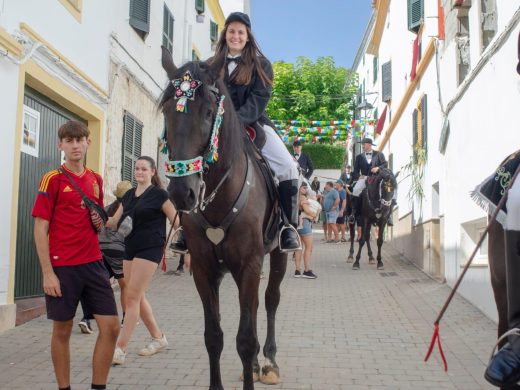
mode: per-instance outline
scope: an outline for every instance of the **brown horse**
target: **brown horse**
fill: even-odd
[[[163,48],[162,63],[170,82],[163,94],[161,105],[166,120],[169,160],[166,173],[171,177],[168,191],[177,209],[181,212],[183,229],[192,259],[191,265],[195,284],[203,305],[205,324],[204,338],[209,357],[210,373],[210,390],[223,390],[219,361],[223,346],[223,332],[220,325],[219,288],[225,272],[230,272],[239,289],[240,319],[236,345],[243,367],[243,389],[254,389],[254,380],[258,379],[267,384],[279,383],[279,370],[276,363],[275,316],[280,299],[280,284],[286,272],[287,255],[278,250],[276,237],[279,217],[277,199],[270,195],[260,165],[257,161],[258,155],[237,117],[224,83],[218,77],[222,64],[211,66],[203,62],[190,62],[179,68],[174,65],[171,54]],[[260,346],[257,335],[257,311],[259,303],[258,291],[263,260],[266,253],[270,253],[270,272],[265,297],[267,316],[267,336],[263,350],[265,362],[261,370],[257,358]],[[273,225],[275,234],[264,234]]]

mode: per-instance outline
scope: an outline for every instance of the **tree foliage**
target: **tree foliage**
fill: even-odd
[[[266,112],[272,119],[283,120],[321,120],[350,119],[354,108],[357,89],[357,74],[343,67],[336,67],[332,57],[319,57],[314,64],[310,59],[303,57],[298,57],[296,64],[277,62],[273,63],[274,76],[273,93]]]

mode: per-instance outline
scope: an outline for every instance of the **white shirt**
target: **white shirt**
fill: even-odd
[[[234,71],[237,66],[237,63],[234,61],[230,61],[228,64],[228,74],[231,75],[233,71]],[[241,56],[239,53],[238,55],[232,56],[233,55],[228,55],[227,58],[236,58]]]
[[[374,152],[365,152],[365,157],[368,163],[371,164],[371,162],[373,154],[372,153]]]

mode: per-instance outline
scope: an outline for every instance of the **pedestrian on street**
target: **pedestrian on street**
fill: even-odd
[[[120,222],[120,232],[122,226],[126,229],[125,246],[125,256],[123,262],[123,272],[127,281],[126,307],[125,320],[113,356],[112,364],[124,365],[127,347],[138,320],[140,316],[151,335],[151,340],[146,347],[140,350],[139,355],[144,356],[150,356],[167,347],[168,343],[166,337],[158,325],[153,314],[152,308],[146,297],[145,293],[156,270],[163,257],[166,238],[166,217],[172,225],[176,216],[176,211],[167,193],[162,187],[154,160],[147,156],[141,156],[136,161],[134,175],[137,187],[129,191],[123,196],[121,204],[113,217],[109,219],[107,226],[113,228]]]
[[[342,242],[346,242],[345,231],[345,216],[347,203],[346,196],[346,191],[344,187],[344,182],[340,179],[338,179],[335,184],[335,188],[338,192],[340,199],[338,216],[336,221],[337,229],[341,236],[340,241]]]
[[[327,243],[339,243],[338,232],[336,222],[339,214],[340,198],[338,191],[334,187],[333,181],[328,181],[325,186],[328,192],[324,197],[323,206],[325,213],[326,225],[327,223],[328,238]]]
[[[317,194],[320,190],[320,182],[317,176],[316,175],[311,183],[311,187],[313,191]]]
[[[320,209],[312,208],[308,197],[310,190],[306,184],[302,184],[300,188],[300,210],[301,226],[298,230],[302,243],[302,251],[295,251],[295,270],[294,277],[298,278],[300,277],[310,279],[316,279],[317,277],[310,268],[313,248],[313,243],[312,222],[318,217]],[[302,256],[303,258],[303,262],[304,268],[302,273],[301,271],[301,266]]]
[[[106,389],[107,380],[112,356],[119,331],[117,308],[108,274],[102,262],[102,256],[99,246],[97,231],[94,227],[89,210],[80,191],[91,201],[103,206],[102,178],[84,165],[85,156],[90,142],[90,130],[80,121],[68,121],[58,129],[58,148],[65,154],[65,163],[57,170],[53,170],[44,175],[41,181],[32,214],[35,218],[34,235],[36,247],[42,271],[47,313],[47,317],[53,321],[53,329],[51,341],[51,354],[57,383],[60,390],[70,390],[70,353],[69,342],[78,303],[82,298],[95,319],[99,330],[92,361],[92,389]]]
[[[124,237],[120,232],[104,227],[99,234],[98,238],[103,258],[104,265],[109,273],[109,277],[117,280],[120,290],[120,299],[122,310],[122,324],[124,320],[126,307],[125,300],[127,284],[123,274],[124,244]],[[132,188],[132,184],[128,181],[122,181],[117,184],[116,189],[113,193],[117,200],[104,208],[108,216],[112,217],[118,209],[123,197],[126,192]],[[90,321],[93,317],[83,299],[82,298],[81,303],[83,313],[83,317],[78,324],[82,333],[87,334],[93,333]]]
[[[297,140],[293,142],[293,154],[295,159],[298,163],[302,171],[303,176],[309,181],[314,169],[313,164],[311,159],[308,154],[302,152],[302,145],[301,141]]]
[[[351,183],[352,177],[352,169],[351,165],[346,165],[344,172],[342,172],[339,179],[343,181],[346,184],[344,185],[348,185]]]

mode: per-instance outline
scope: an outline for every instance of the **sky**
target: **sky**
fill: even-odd
[[[371,0],[250,0],[252,29],[262,51],[272,62],[281,60],[294,63],[299,55],[307,57],[314,61],[317,57],[328,56],[333,56],[336,66],[351,67],[360,44],[367,24],[372,13]],[[243,10],[243,0],[219,0],[226,17],[231,11]]]

